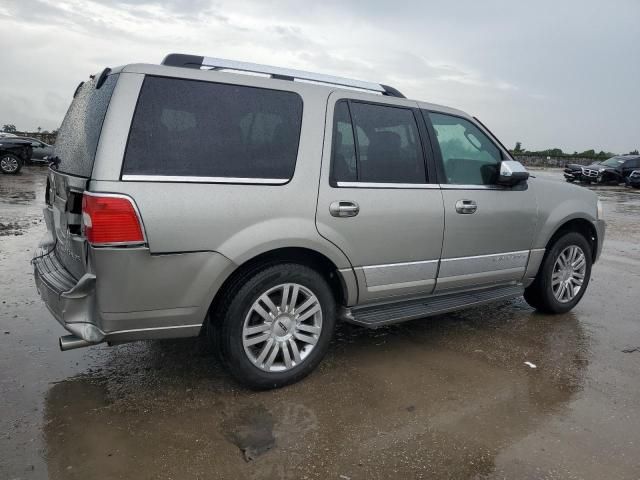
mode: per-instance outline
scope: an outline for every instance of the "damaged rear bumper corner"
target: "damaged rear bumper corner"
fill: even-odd
[[[48,309],[57,321],[70,333],[87,344],[97,344],[105,340],[105,334],[96,322],[95,309],[95,275],[88,273],[76,281],[59,262],[52,251],[46,252],[46,246],[38,250],[32,261],[34,269],[34,277],[37,290]],[[61,348],[63,343],[61,338]]]

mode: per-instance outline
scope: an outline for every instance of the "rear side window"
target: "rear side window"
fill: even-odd
[[[66,114],[58,133],[54,149],[54,155],[60,159],[58,170],[75,176],[90,177],[92,170],[97,146],[106,112],[114,89],[117,82],[118,74],[113,74],[108,77],[99,89],[95,89],[96,78],[86,81],[78,90]]]
[[[341,101],[336,106],[334,116],[334,130],[332,176],[332,182],[339,182],[404,183],[426,183],[425,164],[415,117],[412,109],[351,101]]]
[[[302,100],[297,93],[233,85],[149,76],[144,81],[132,125],[124,162],[123,175],[141,175],[265,180],[284,183],[293,176],[297,155],[302,115]]]

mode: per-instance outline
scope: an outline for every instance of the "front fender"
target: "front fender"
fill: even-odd
[[[538,226],[533,245],[533,249],[544,249],[555,232],[569,221],[576,219],[587,220],[596,227],[597,219],[597,195],[586,188],[560,182],[536,178],[535,185],[536,198],[538,203]],[[601,238],[597,242],[601,245]]]

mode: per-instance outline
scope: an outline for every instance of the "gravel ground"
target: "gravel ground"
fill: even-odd
[[[54,321],[36,294],[29,260],[45,228],[42,218],[45,168],[27,166],[19,176],[0,176],[0,474],[0,479],[105,479],[312,478],[331,479],[414,478],[533,478],[640,479],[640,316],[638,310],[640,267],[640,192],[617,187],[596,187],[605,205],[608,228],[603,257],[594,267],[592,282],[583,301],[569,314],[554,317],[537,314],[520,299],[372,331],[341,324],[328,355],[317,371],[301,383],[276,391],[257,393],[243,390],[223,372],[209,346],[201,339],[146,342],[111,347],[101,346],[61,353],[56,338],[66,332]],[[534,173],[562,180],[558,169]]]

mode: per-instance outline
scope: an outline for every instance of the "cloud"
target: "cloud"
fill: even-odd
[[[640,4],[634,0],[618,0],[615,9],[594,0],[557,2],[542,0],[533,3],[461,0],[456,3],[408,1],[391,8],[387,1],[326,0],[318,3],[295,0],[258,1],[202,0],[10,0],[0,5],[0,34],[2,67],[12,74],[0,76],[0,124],[13,123],[24,129],[58,127],[77,83],[105,67],[137,62],[157,63],[169,52],[193,53],[315,71],[391,84],[410,97],[460,108],[481,117],[507,145],[521,140],[530,148],[559,147],[571,151],[593,148],[624,152],[638,147],[637,120],[640,102],[636,84],[640,74],[640,32],[634,22],[640,15]]]

